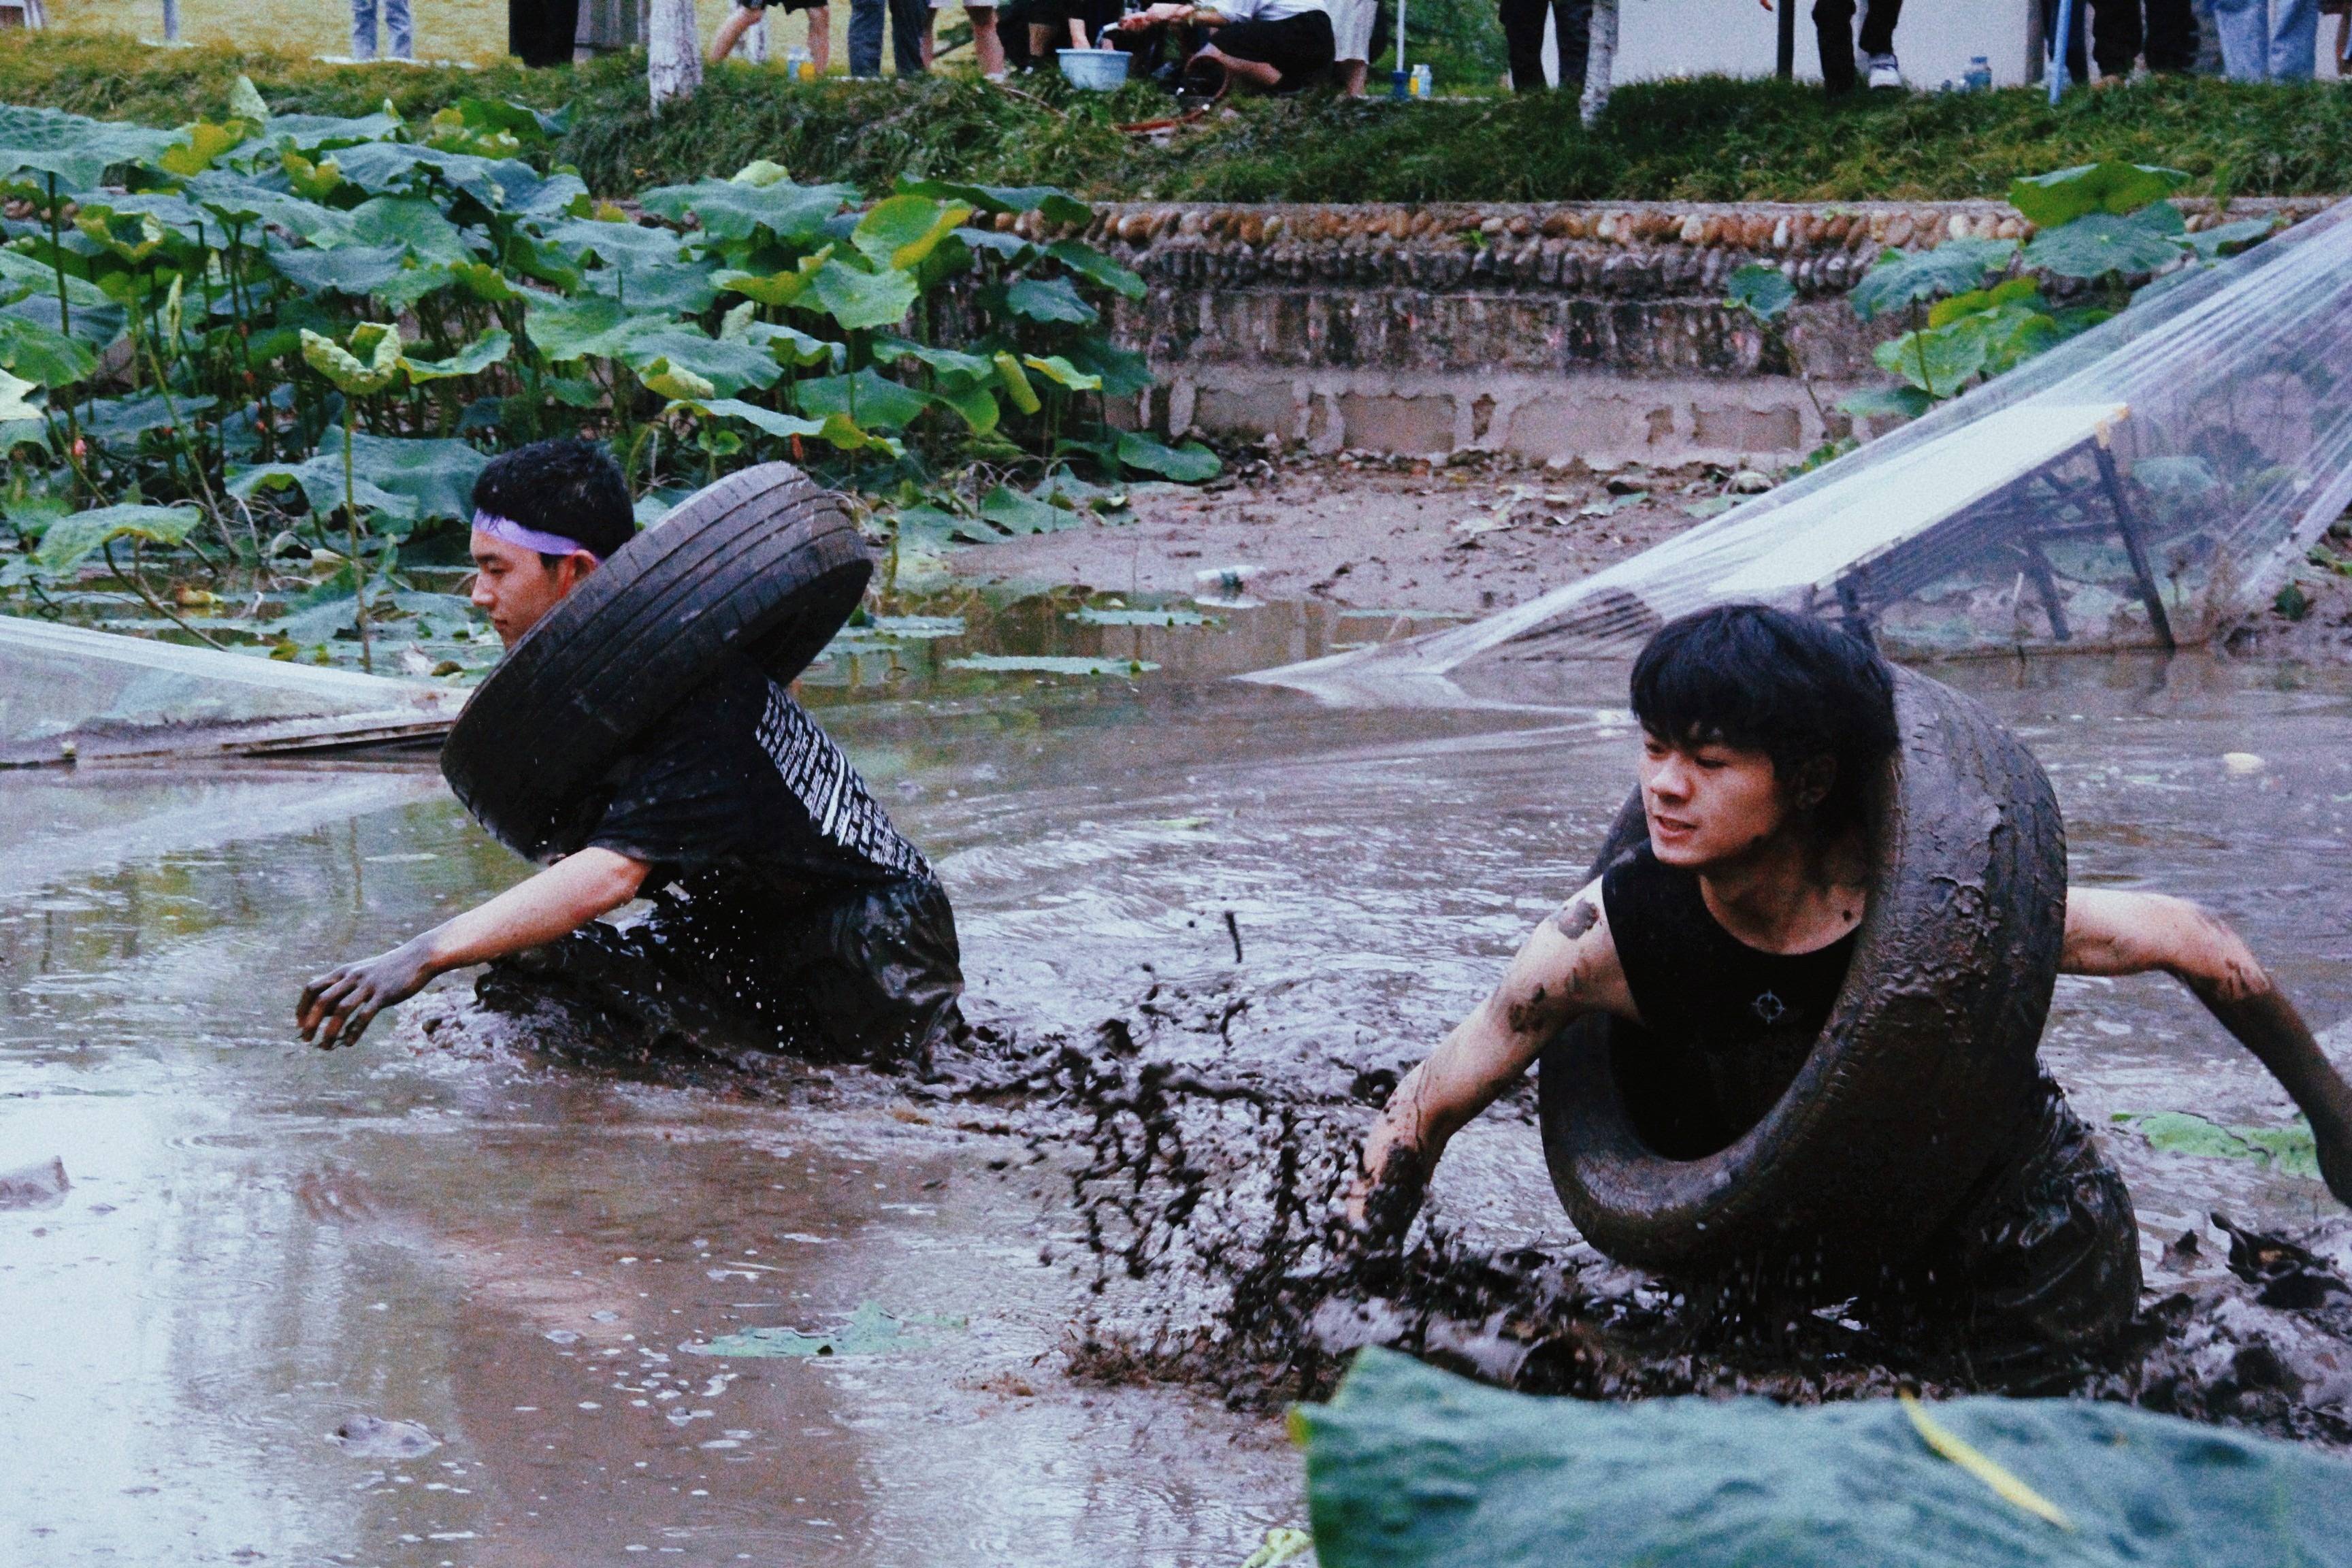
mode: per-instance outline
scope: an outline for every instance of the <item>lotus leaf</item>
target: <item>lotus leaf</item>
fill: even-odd
[[[27,174],[37,176],[28,184],[46,193],[51,177],[59,195],[77,195],[98,186],[108,169],[152,159],[178,139],[173,132],[97,120],[50,110],[0,103],[0,183]]]
[[[1045,254],[1075,273],[1129,299],[1141,299],[1147,290],[1140,276],[1092,247],[1076,240],[1067,239],[1054,241],[1045,247]]]
[[[75,512],[52,522],[44,532],[35,558],[45,569],[67,572],[113,540],[124,538],[165,545],[180,543],[202,518],[194,508],[125,504]]]
[[[707,179],[691,184],[659,187],[642,194],[639,205],[650,214],[681,223],[692,216],[708,239],[722,243],[745,240],[762,228],[783,245],[809,245],[822,233],[824,223],[857,195],[854,187],[838,184],[802,186],[782,180],[764,185]]]
[[[1079,296],[1067,279],[1041,279],[1024,278],[1011,282],[1005,289],[1006,307],[1015,314],[1042,322],[1091,326],[1098,320],[1097,312]]]
[[[422,383],[476,374],[508,358],[513,343],[510,335],[503,330],[492,330],[451,357],[436,361],[404,356],[402,365],[412,382]]]
[[[98,362],[89,346],[76,338],[49,328],[19,313],[20,306],[0,311],[0,366],[43,387],[57,388],[80,382],[95,371]],[[37,301],[28,300],[21,303],[30,305]]]
[[[2188,248],[2180,214],[2167,201],[2122,216],[2097,211],[2038,235],[2024,249],[2024,265],[2067,278],[2095,279],[2113,273],[2127,275],[2154,272],[2179,259]]]
[[[1172,447],[1139,431],[1120,432],[1115,448],[1120,464],[1185,482],[1196,482],[1214,477],[1223,468],[1219,458],[1203,445],[1189,441]]]
[[[682,371],[709,384],[709,389],[695,397],[697,401],[713,395],[732,396],[748,386],[765,388],[779,379],[782,372],[772,355],[752,343],[712,339],[682,325],[636,331],[629,337],[621,357],[643,375],[656,360],[665,361],[671,371]]]
[[[1762,322],[1776,322],[1797,300],[1796,287],[1777,267],[1759,263],[1744,266],[1734,272],[1728,281],[1725,304],[1733,309],[1742,310]]]
[[[852,418],[864,430],[896,430],[912,422],[929,406],[929,398],[868,368],[853,374],[805,379],[795,384],[793,393],[800,410],[805,415],[824,416],[837,413]]]
[[[352,330],[349,351],[326,336],[304,328],[299,336],[305,363],[349,396],[372,395],[388,389],[399,377],[402,342],[395,326],[363,322]]]
[[[38,390],[37,383],[0,370],[0,425],[41,419],[44,410],[27,400],[26,394]]]
[[[2018,251],[2015,242],[1965,237],[1920,252],[1885,251],[1873,268],[1853,289],[1849,297],[1857,316],[1866,321],[1920,301],[1979,288],[1987,272],[2006,267]]]
[[[1061,225],[1085,224],[1092,217],[1092,208],[1055,186],[1004,187],[972,184],[940,179],[900,179],[897,187],[901,193],[967,202],[984,212],[1018,214],[1037,209],[1047,222]]]
[[[879,268],[912,269],[921,264],[971,213],[971,207],[960,204],[945,204],[920,195],[900,195],[877,203],[861,218],[852,235],[853,245]]]
[[[819,310],[832,317],[845,331],[896,326],[904,321],[919,293],[917,279],[909,273],[891,268],[871,273],[856,270],[835,258],[817,269],[799,307]]]
[[[194,176],[211,167],[217,159],[245,142],[252,133],[252,126],[242,121],[234,119],[222,125],[200,120],[181,132],[184,140],[156,155],[154,162],[166,172],[184,177]]]
[[[1490,1389],[1373,1348],[1361,1352],[1330,1404],[1298,1407],[1292,1426],[1304,1449],[1317,1560],[1327,1568],[1536,1568],[1539,1565],[1823,1568],[2011,1568],[2063,1563],[2089,1568],[2196,1568],[2215,1563],[2352,1564],[2352,1466],[2320,1450],[2101,1401],[1977,1396],[1933,1405],[1928,1434],[1891,1399],[1790,1408],[1761,1399],[1668,1398],[1630,1404],[1530,1396]],[[2065,1531],[2023,1504],[2029,1495],[2072,1521]]]
[[[2181,171],[2156,166],[2106,162],[2011,180],[2009,201],[2027,220],[2046,231],[2094,213],[2123,216],[2168,195],[2190,178]]]

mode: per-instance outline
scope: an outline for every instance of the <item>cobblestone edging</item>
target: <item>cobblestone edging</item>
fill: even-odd
[[[1418,453],[1494,447],[1539,460],[1570,456],[1725,459],[1788,458],[1845,430],[1831,405],[1850,389],[1884,381],[1869,352],[1899,325],[1857,323],[1842,297],[1888,247],[1916,250],[1965,236],[2030,239],[2034,228],[2004,202],[1963,203],[1244,205],[1135,203],[1099,206],[1085,236],[1145,278],[1147,297],[1118,308],[1120,340],[1145,352],[1163,384],[1144,416],[1172,429],[1291,438],[1325,450],[1351,447]],[[1751,261],[1777,265],[1798,289],[1782,350],[1720,300],[1730,275]],[[2266,214],[2298,222],[2329,205],[2329,198],[2181,199],[2190,231]],[[1014,227],[1041,238],[1050,228],[1031,213]]]

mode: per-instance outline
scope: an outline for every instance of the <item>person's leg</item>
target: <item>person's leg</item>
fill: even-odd
[[[804,13],[807,22],[807,48],[814,72],[821,79],[828,73],[830,62],[831,32],[829,5],[818,5],[808,8]]]
[[[715,34],[709,53],[709,60],[714,64],[725,59],[733,52],[743,34],[764,16],[764,11],[747,6],[738,3]]]
[[[2092,0],[2092,56],[2102,78],[2127,78],[2142,47],[2141,0]]]
[[[377,56],[377,37],[376,0],[351,0],[351,56],[356,60],[373,60]]]
[[[1864,56],[1892,55],[1895,52],[1894,40],[1903,0],[1869,0],[1860,31],[1859,47]]]
[[[1546,10],[1542,0],[1498,0],[1497,16],[1505,39],[1513,90],[1517,92],[1542,91],[1547,86],[1541,61],[1542,29]]]
[[[413,23],[409,0],[383,0],[383,13],[393,58],[405,61],[414,60]]]
[[[2185,73],[2194,68],[2198,50],[2199,34],[2195,14],[2189,0],[2147,0],[2144,53],[2149,70],[2160,73]]]
[[[905,78],[925,74],[929,62],[927,50],[931,15],[927,0],[888,0],[891,16],[892,51],[898,74]]]
[[[2275,81],[2308,81],[2315,75],[2317,17],[2315,0],[2271,0],[2271,37],[2268,53],[2269,79]]]
[[[2221,51],[2225,74],[2232,80],[2261,81],[2267,76],[2270,44],[2268,9],[2265,0],[2211,0],[2211,9]]]
[[[1557,87],[1560,91],[1581,95],[1589,61],[1591,25],[1592,0],[1551,0],[1559,71]]]
[[[847,47],[849,74],[854,78],[876,78],[880,71],[886,0],[850,0]]]
[[[1283,75],[1277,68],[1265,62],[1240,58],[1225,55],[1213,43],[1203,47],[1195,58],[1212,59],[1221,65],[1231,80],[1248,84],[1265,91],[1272,91],[1283,84]]]
[[[998,17],[995,6],[971,5],[966,8],[973,31],[973,47],[978,66],[984,78],[1000,78],[1005,74],[1006,66],[1004,51],[998,35]]]
[[[1854,0],[1815,0],[1811,14],[1815,26],[1821,69],[1826,94],[1839,96],[1852,92],[1857,84],[1852,23],[1855,8]]]

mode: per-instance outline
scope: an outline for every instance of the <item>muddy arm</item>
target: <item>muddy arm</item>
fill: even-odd
[[[301,1036],[325,1048],[355,1042],[379,1011],[408,998],[438,974],[552,941],[635,897],[648,871],[647,865],[605,848],[588,848],[567,858],[495,898],[374,958],[343,965],[312,981],[300,994],[297,1023]]]
[[[1400,1234],[1417,1210],[1424,1184],[1451,1137],[1514,1083],[1563,1025],[1582,1012],[1611,1011],[1631,1017],[1633,1012],[1596,883],[1580,891],[1530,935],[1493,992],[1393,1091],[1362,1147],[1360,1173],[1347,1197],[1349,1216],[1382,1237]]]
[[[2212,914],[2189,901],[2160,895],[2079,889],[2069,893],[2062,971],[2075,974],[2118,975],[2163,971],[2180,980],[2284,1088],[2313,1127],[2323,1178],[2337,1200],[2352,1205],[2352,1087],[2338,1074],[2298,1013],[2233,930]]]

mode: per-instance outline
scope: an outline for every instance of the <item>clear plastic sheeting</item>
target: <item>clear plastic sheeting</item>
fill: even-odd
[[[418,683],[0,616],[0,765],[152,755],[202,754],[247,755],[429,741],[453,721],[464,694]]]
[[[2167,283],[2105,324],[1831,464],[1633,558],[1482,621],[1396,645],[1335,656],[1258,677],[1343,698],[1486,666],[1502,676],[1513,662],[1628,652],[1665,619],[1715,604],[1754,600],[1843,620],[1898,657],[1955,656],[2027,649],[2172,646],[2206,640],[2267,601],[2352,495],[2352,210],[2342,205],[2221,266]]]

